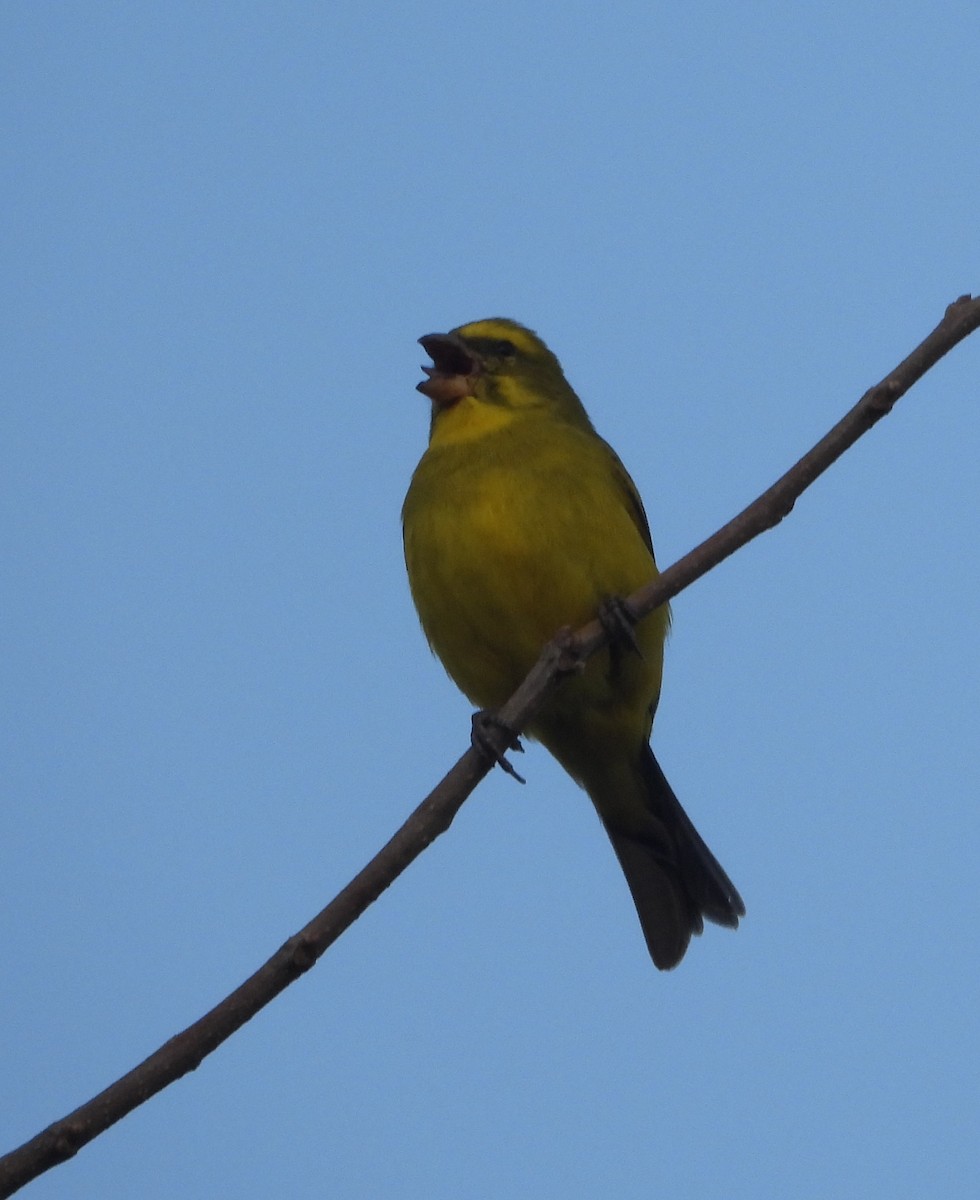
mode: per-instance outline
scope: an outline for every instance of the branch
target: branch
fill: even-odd
[[[451,823],[465,800],[492,767],[487,757],[472,748],[465,753],[374,859],[312,920],[223,1001],[102,1092],[0,1160],[0,1200],[50,1168],[73,1156],[79,1149],[152,1096],[199,1065],[202,1060],[315,963],[328,948]],[[806,488],[894,406],[897,400],[950,350],[980,326],[980,299],[962,296],[948,307],[942,321],[900,365],[862,397],[850,412],[788,472],[740,514],[627,601],[637,618],[652,612],[761,533],[782,521]],[[546,647],[536,665],[499,714],[502,722],[519,733],[565,675],[597,650],[606,638],[597,620],[572,634],[564,633]],[[507,734],[490,726],[486,735],[502,754],[507,748]]]

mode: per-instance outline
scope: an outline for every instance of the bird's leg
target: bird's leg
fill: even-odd
[[[480,710],[472,715],[471,744],[476,749],[520,783],[523,784],[527,781],[516,771],[503,752],[499,751],[491,741],[490,732],[494,729],[502,730],[508,738],[507,749],[523,753],[524,748],[512,729],[491,710]]]
[[[619,596],[610,596],[603,600],[599,607],[598,619],[608,638],[610,666],[609,679],[614,681],[620,670],[625,652],[635,653],[642,661],[643,654],[634,632],[636,622],[636,618],[624,599]]]

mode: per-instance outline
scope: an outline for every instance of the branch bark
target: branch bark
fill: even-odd
[[[219,1004],[99,1094],[0,1159],[0,1199],[9,1196],[43,1172],[64,1161],[135,1108],[192,1069],[311,966],[386,889],[449,826],[467,797],[492,767],[487,757],[470,747],[371,862],[305,927],[288,940],[269,960]],[[626,601],[640,618],[662,605],[758,535],[780,523],[806,488],[894,406],[897,400],[950,350],[980,326],[980,299],[963,296],[948,306],[942,321],[904,361],[867,393],[814,447],[761,496],[718,531]],[[545,647],[537,664],[500,712],[501,721],[517,732],[523,729],[564,675],[597,650],[606,638],[597,620],[572,634],[564,632]],[[507,751],[507,734],[492,727],[487,735],[501,753]]]

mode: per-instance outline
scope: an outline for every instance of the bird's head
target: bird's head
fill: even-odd
[[[428,377],[416,387],[433,401],[433,422],[465,400],[470,404],[487,405],[517,413],[544,410],[580,427],[592,428],[581,402],[566,380],[558,359],[532,331],[512,320],[501,318],[490,318],[469,323],[444,334],[428,334],[418,340],[432,359],[434,366],[421,368]]]

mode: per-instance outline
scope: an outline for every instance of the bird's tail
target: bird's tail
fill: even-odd
[[[654,965],[663,970],[673,968],[681,961],[692,935],[702,933],[704,919],[735,929],[746,910],[737,890],[703,841],[673,792],[650,748],[646,746],[640,763],[645,805],[650,821],[641,833],[635,827],[626,833],[604,817],[604,824],[627,880]]]

